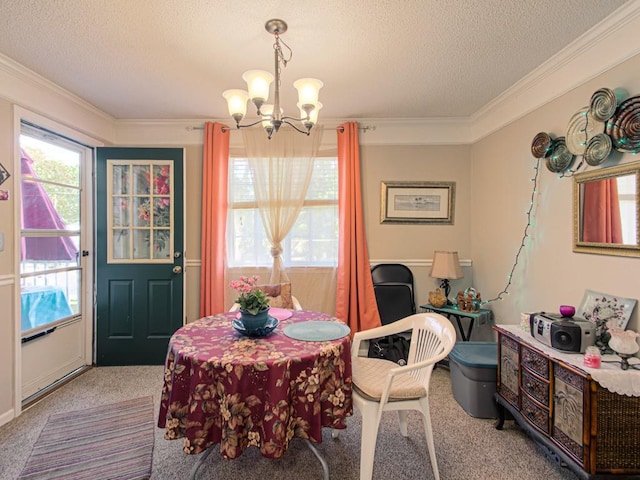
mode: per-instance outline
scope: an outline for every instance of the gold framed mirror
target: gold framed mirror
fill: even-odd
[[[640,184],[640,162],[580,173],[574,176],[574,252],[621,256],[640,256],[640,232],[639,228],[640,206],[638,189]]]

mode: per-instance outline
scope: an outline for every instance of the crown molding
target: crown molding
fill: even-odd
[[[640,29],[640,2],[632,1],[622,6],[608,17],[585,33],[522,79],[479,110],[470,117],[471,127],[470,143],[476,142],[548,103],[640,53],[640,44],[636,39]]]
[[[361,145],[455,145],[467,143],[470,135],[470,124],[467,118],[415,118],[401,119],[363,118],[345,120],[327,119],[322,122],[325,134],[320,148],[336,148],[336,139],[326,134],[346,121],[357,121],[361,128],[359,139]],[[119,145],[190,145],[203,143],[203,126],[205,121],[214,121],[231,126],[230,149],[243,149],[242,136],[228,119],[193,119],[171,120],[129,119],[115,121],[116,128],[115,143]]]
[[[115,134],[115,119],[84,100],[8,57],[0,53],[0,85],[2,85],[0,96],[19,106],[68,126],[95,138],[109,142],[113,141]]]

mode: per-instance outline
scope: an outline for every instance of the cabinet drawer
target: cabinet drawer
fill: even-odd
[[[521,414],[532,424],[538,429],[548,435],[549,433],[549,411],[538,405],[525,394],[522,394],[521,403],[522,403]]]
[[[521,364],[544,379],[549,380],[549,359],[537,352],[528,348],[523,345],[521,351]]]
[[[500,374],[498,391],[502,397],[517,408],[519,407],[518,402],[518,394],[519,390],[518,385],[518,344],[511,339],[501,335],[500,338]]]
[[[526,369],[523,369],[521,381],[522,383],[522,389],[538,401],[547,407],[550,405],[550,397],[549,393],[550,389],[549,383],[535,376]]]

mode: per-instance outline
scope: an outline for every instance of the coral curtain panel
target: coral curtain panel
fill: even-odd
[[[368,249],[366,240],[362,199],[358,131],[358,122],[347,122],[337,129],[339,185],[339,244],[336,295],[336,317],[344,321],[351,327],[352,336],[355,332],[380,326],[381,322],[376,302],[371,275]]]
[[[228,199],[227,194],[228,190],[229,129],[221,124],[208,122],[205,124],[204,139],[202,196],[201,247],[200,317],[212,315],[226,310],[224,303],[225,281],[226,227]]]
[[[584,185],[584,205],[583,212],[587,212],[582,220],[583,222],[583,237],[581,241],[614,244],[623,244],[622,233],[621,218],[618,195],[617,181],[614,177],[613,179],[605,179],[595,182],[586,182]]]

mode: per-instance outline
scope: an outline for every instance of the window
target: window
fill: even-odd
[[[85,147],[57,135],[22,124],[20,137],[21,159],[21,233],[20,285],[21,291],[22,331],[45,328],[48,324],[81,314],[81,290],[82,270],[79,257],[81,225],[81,169],[86,153]]]
[[[338,250],[338,174],[336,157],[317,157],[314,162],[312,177],[304,205],[294,226],[283,244],[283,258],[285,266],[336,266]],[[230,158],[229,179],[229,215],[227,227],[227,258],[229,267],[248,266],[271,266],[273,261],[270,252],[270,245],[265,233],[254,194],[250,167],[247,158]]]

